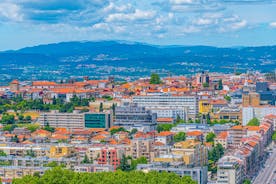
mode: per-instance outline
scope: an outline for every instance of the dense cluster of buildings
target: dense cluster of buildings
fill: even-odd
[[[122,164],[122,158],[138,159],[144,156],[147,160],[148,164],[138,164],[137,169],[145,172],[154,171],[162,171],[173,172],[181,176],[189,175],[200,184],[204,184],[208,182],[236,184],[242,183],[246,179],[251,179],[257,174],[265,157],[265,148],[271,143],[272,135],[276,127],[276,84],[266,80],[263,74],[244,74],[238,75],[211,73],[203,72],[189,78],[181,76],[163,78],[161,84],[150,84],[148,77],[136,81],[118,84],[111,77],[107,80],[90,80],[86,76],[83,81],[70,81],[66,83],[59,83],[47,81],[20,82],[16,80],[12,81],[9,86],[0,86],[0,95],[4,100],[19,96],[26,100],[33,100],[40,99],[46,104],[52,104],[57,98],[66,103],[75,97],[82,99],[92,99],[87,107],[88,111],[82,111],[82,107],[75,108],[72,113],[59,112],[58,110],[42,111],[34,110],[39,116],[32,118],[33,123],[39,124],[41,128],[32,132],[26,128],[16,128],[11,131],[0,131],[0,151],[4,153],[0,158],[0,176],[7,184],[13,178],[21,177],[28,174],[38,173],[42,174],[53,165],[60,165],[77,172],[91,172],[114,171]],[[208,168],[208,154],[219,143],[224,149],[224,155],[217,163],[217,173],[209,173]],[[251,126],[246,125],[255,117],[261,125]],[[213,132],[215,136],[213,144],[207,141],[207,135]],[[175,136],[183,132],[185,133],[185,139],[176,141]],[[158,126],[170,124],[171,130],[159,130]],[[54,131],[49,131],[44,127],[52,127]],[[6,126],[4,121],[2,127]]]

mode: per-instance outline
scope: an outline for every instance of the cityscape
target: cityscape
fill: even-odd
[[[273,163],[275,154],[274,141],[276,141],[276,83],[264,74],[260,73],[253,73],[231,74],[201,72],[191,77],[179,76],[170,76],[162,78],[154,72],[148,77],[129,82],[118,83],[111,76],[104,80],[90,80],[88,76],[83,77],[83,81],[56,82],[52,81],[32,81],[31,85],[23,81],[13,80],[6,86],[1,86],[1,104],[0,109],[2,126],[0,140],[1,165],[0,170],[2,182],[9,183],[15,178],[20,178],[29,175],[41,175],[49,170],[58,166],[76,172],[114,172],[120,170],[127,172],[134,170],[145,172],[153,171],[174,173],[181,176],[189,176],[191,180],[198,184],[215,183],[271,183],[275,182]],[[19,179],[13,182],[17,183],[24,182]]]
[[[5,184],[276,184],[276,0],[82,0],[0,0],[0,183]]]

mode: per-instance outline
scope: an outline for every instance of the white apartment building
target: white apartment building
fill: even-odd
[[[243,107],[242,110],[242,124],[245,126],[251,119],[256,118],[260,120],[260,121],[267,115],[272,114],[276,115],[276,106],[261,106],[259,107]]]
[[[240,161],[238,158],[230,156],[223,156],[218,162],[217,180],[217,184],[242,184],[243,178],[242,169],[242,165],[238,162]]]
[[[72,129],[77,128],[83,128],[85,127],[84,122],[84,115],[81,113],[59,113],[55,111],[53,111],[49,113],[44,113],[40,114],[39,119],[38,117],[38,122],[43,126],[49,125],[49,126],[57,128],[59,127]]]
[[[187,111],[187,118],[191,118],[194,119],[198,113],[198,97],[196,96],[177,96],[166,94],[164,95],[159,95],[139,96],[134,96],[132,100],[134,104],[135,103],[139,105],[137,106],[144,107],[147,109],[153,110],[156,109],[178,109],[181,111]],[[162,113],[160,112],[159,117]]]
[[[157,118],[172,118],[176,119],[178,116],[182,119],[187,119],[187,114],[188,108],[178,109],[162,108],[152,108],[151,111],[152,113],[156,113],[157,114]]]

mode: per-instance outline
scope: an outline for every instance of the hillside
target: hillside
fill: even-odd
[[[276,46],[252,47],[226,48],[222,48],[203,46],[161,46],[145,44],[135,42],[113,41],[108,41],[88,42],[67,42],[29,47],[14,51],[0,52],[1,80],[6,81],[16,77],[21,80],[42,79],[54,80],[72,77],[77,78],[83,75],[88,75],[94,78],[100,78],[109,75],[113,75],[117,78],[126,78],[124,77],[136,78],[149,75],[152,71],[165,75],[169,72],[176,75],[185,74],[190,74],[204,70],[224,72],[233,72],[233,70],[227,67],[236,65],[241,72],[251,69],[256,69],[263,72],[270,71],[276,68]]]

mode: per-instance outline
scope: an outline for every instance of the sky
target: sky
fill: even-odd
[[[160,45],[208,45],[221,47],[246,46],[276,45],[276,0],[0,0],[0,50],[18,49],[27,46],[68,41],[97,40],[121,40],[141,42]]]

